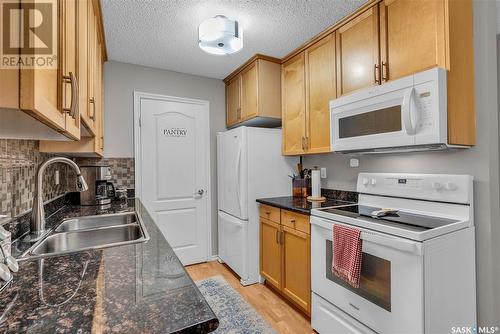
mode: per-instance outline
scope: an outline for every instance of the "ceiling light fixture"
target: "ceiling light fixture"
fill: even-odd
[[[206,20],[201,23],[199,27],[199,47],[204,51],[211,54],[220,55],[225,55],[232,54],[239,51],[243,48],[243,31],[236,20],[232,20],[222,15],[218,15]]]

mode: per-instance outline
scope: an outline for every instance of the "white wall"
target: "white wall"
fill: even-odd
[[[474,203],[475,207],[477,275],[478,316],[479,324],[500,326],[500,302],[499,298],[500,284],[500,274],[498,270],[500,236],[499,205],[499,146],[497,89],[496,30],[496,18],[495,1],[475,0],[474,5],[475,90],[477,119],[477,147],[463,151],[456,151],[400,155],[366,156],[360,157],[360,168],[349,168],[349,157],[338,154],[329,154],[306,157],[304,163],[309,166],[317,165],[328,168],[328,178],[323,186],[336,189],[355,190],[356,180],[358,172],[400,172],[466,174],[474,175],[475,179]]]
[[[216,132],[225,130],[225,84],[220,80],[201,77],[135,65],[109,61],[104,67],[105,138],[105,157],[134,157],[133,136],[133,92],[135,91],[206,100],[210,101],[210,127],[211,147],[210,151],[211,163],[211,175],[210,180],[211,184],[212,232],[212,254],[217,254],[217,205]]]

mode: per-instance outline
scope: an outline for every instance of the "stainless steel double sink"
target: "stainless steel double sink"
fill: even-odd
[[[46,236],[36,243],[18,259],[22,261],[28,259],[53,256],[87,250],[100,249],[144,242],[149,240],[149,236],[142,222],[134,211],[129,213],[107,214],[103,215],[89,216],[65,219],[53,229],[48,232]]]

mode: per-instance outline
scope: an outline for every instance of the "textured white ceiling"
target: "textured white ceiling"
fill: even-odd
[[[256,53],[260,53],[280,58],[287,54],[326,28],[364,4],[367,0],[102,0],[102,5],[107,46],[109,59],[124,62],[215,78],[223,78]],[[226,56],[217,56],[206,54],[197,47],[197,26],[204,20],[219,14],[236,19],[244,27],[244,49],[238,53]]]

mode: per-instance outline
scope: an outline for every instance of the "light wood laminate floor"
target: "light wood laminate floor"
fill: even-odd
[[[304,334],[315,333],[310,326],[310,319],[308,318],[285,301],[269,288],[261,284],[255,284],[250,286],[244,287],[239,283],[239,278],[226,266],[215,261],[188,266],[186,268],[192,279],[196,281],[213,276],[220,275],[262,316],[278,333],[297,333]]]

